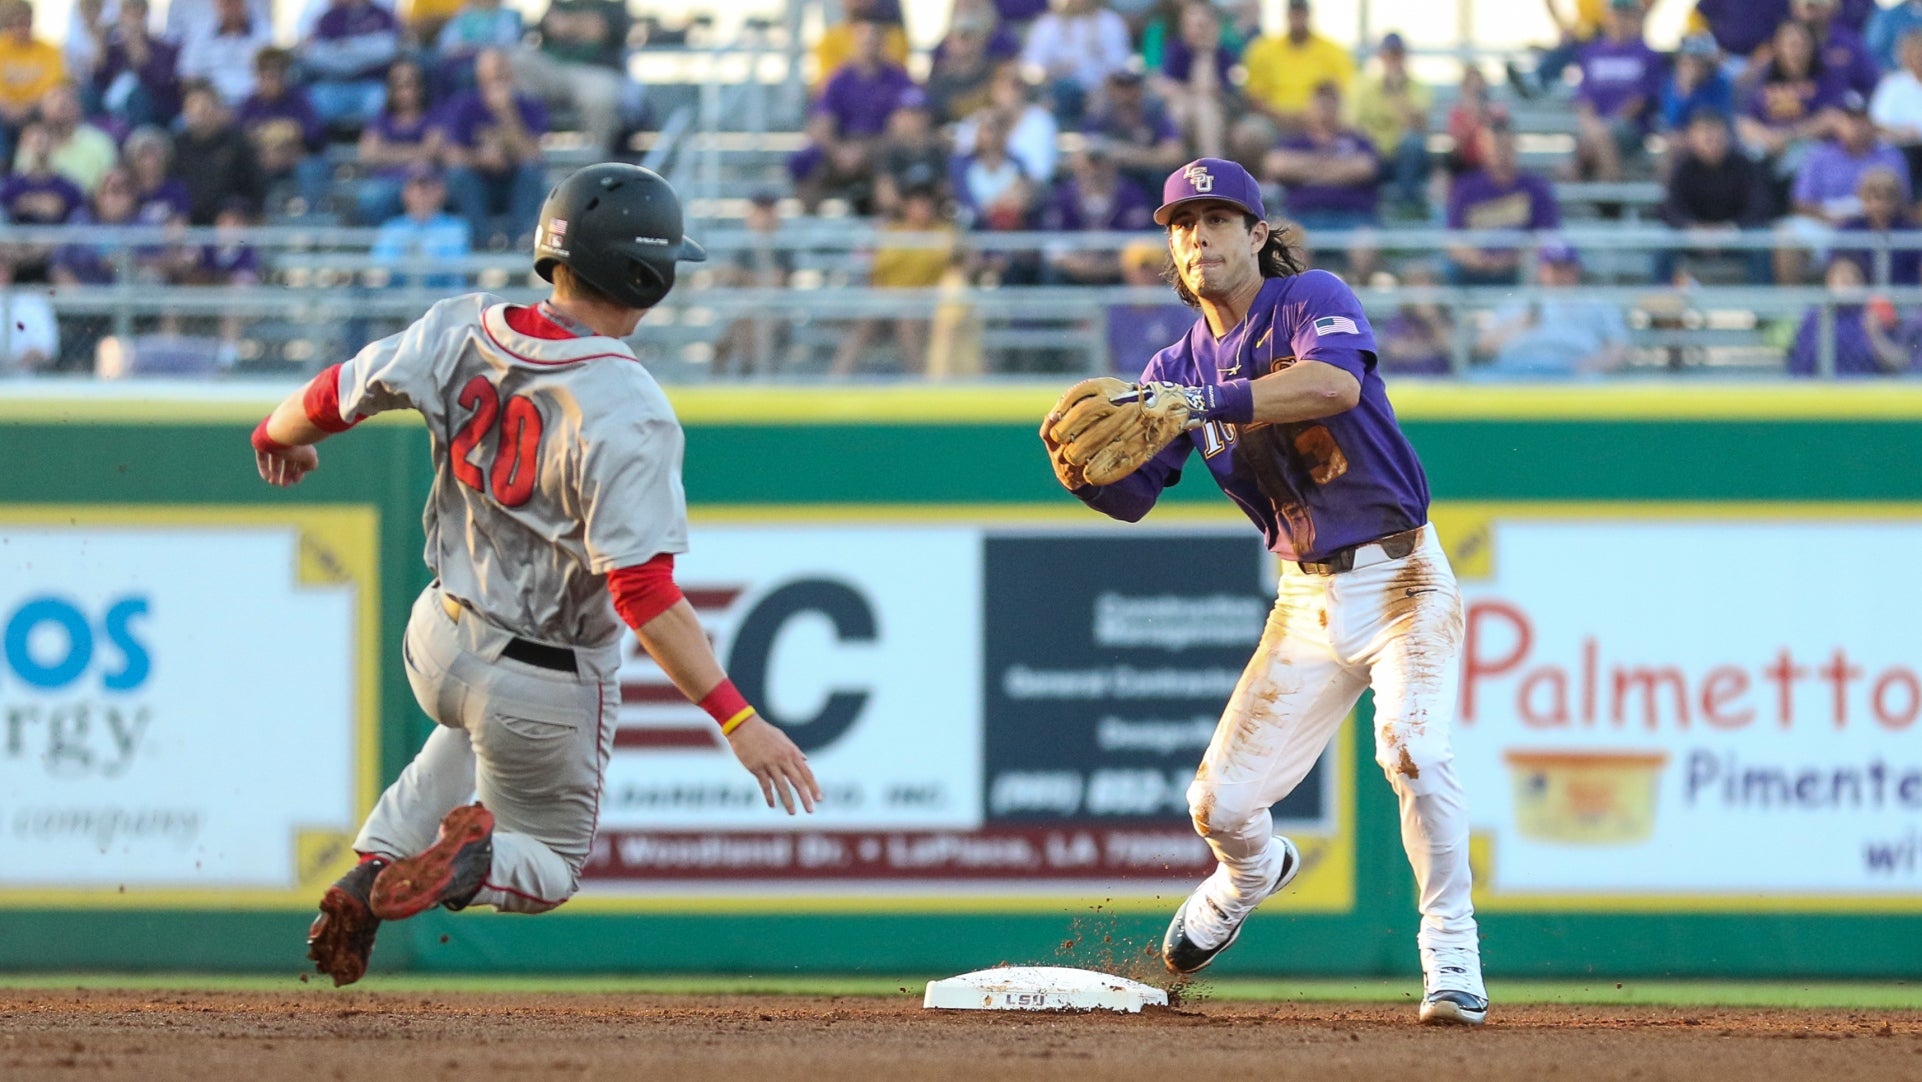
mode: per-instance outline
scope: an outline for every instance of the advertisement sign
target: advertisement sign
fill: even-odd
[[[1273,576],[1257,535],[1244,529],[1046,531],[876,524],[860,528],[696,526],[676,573],[741,690],[803,747],[827,797],[814,816],[790,818],[767,809],[757,783],[740,769],[713,725],[642,655],[623,669],[623,707],[583,897],[613,902],[682,904],[689,893],[783,905],[798,897],[897,906],[906,900],[1032,903],[1096,890],[1148,900],[1188,890],[1214,863],[1190,824],[1184,792],[1272,604]],[[1350,849],[1335,840],[1343,817],[1330,762],[1275,811],[1314,856],[1297,905],[1344,906],[1352,895]]]
[[[1477,834],[1478,884],[1489,906],[1568,908],[1628,904],[1674,908],[1915,901],[1922,882],[1917,823],[1922,823],[1922,622],[1921,520],[1871,518],[1830,507],[1818,521],[1811,512],[1598,514],[1554,509],[1467,515],[1454,536],[1477,550],[1465,564],[1466,641],[1457,755]]]
[[[311,905],[313,891],[351,864],[350,838],[372,796],[374,776],[376,519],[364,508],[253,512],[210,508],[105,510],[0,508],[0,853],[0,902],[18,904]]]

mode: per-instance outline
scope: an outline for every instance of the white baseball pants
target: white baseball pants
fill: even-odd
[[[441,819],[454,808],[477,798],[496,816],[492,866],[474,903],[509,912],[536,913],[555,908],[574,894],[596,829],[603,776],[612,749],[619,696],[617,647],[575,651],[579,672],[573,675],[500,656],[512,636],[467,612],[450,618],[437,583],[416,600],[403,641],[406,670],[418,703],[438,724],[419,753],[381,797],[355,842],[356,851],[406,857],[432,845]]]
[[[1280,846],[1271,844],[1271,807],[1304,779],[1366,687],[1375,689],[1375,756],[1399,798],[1402,839],[1417,882],[1421,920],[1418,941],[1425,955],[1436,947],[1478,950],[1468,854],[1469,826],[1463,793],[1452,767],[1450,732],[1457,700],[1464,617],[1456,581],[1432,525],[1427,527],[1417,548],[1407,556],[1327,576],[1305,574],[1293,562],[1283,562],[1277,598],[1258,647],[1240,679],[1188,792],[1191,817],[1220,864],[1203,887],[1226,917],[1239,918],[1259,902],[1279,871]]]

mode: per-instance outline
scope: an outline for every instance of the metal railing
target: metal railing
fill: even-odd
[[[1109,317],[1116,308],[1169,305],[1170,292],[1158,287],[971,284],[957,271],[941,289],[889,289],[865,284],[872,253],[881,247],[953,249],[957,266],[982,257],[1024,256],[1042,267],[1055,250],[1115,251],[1144,238],[1136,233],[883,234],[867,222],[792,221],[771,237],[723,227],[701,234],[715,259],[683,269],[680,288],[642,324],[633,342],[664,379],[716,379],[716,352],[741,351],[728,329],[747,318],[779,332],[746,336],[753,353],[726,366],[762,375],[804,377],[824,374],[852,327],[900,320],[925,321],[938,343],[936,365],[918,357],[884,359],[887,366],[945,376],[1109,370]],[[112,285],[53,287],[49,300],[62,321],[85,320],[121,339],[169,320],[231,321],[250,346],[240,354],[288,370],[343,357],[366,341],[404,325],[442,296],[480,288],[523,302],[546,294],[523,252],[480,253],[457,260],[380,264],[368,253],[377,230],[280,226],[245,230],[90,227],[0,228],[0,249],[45,251],[64,243],[99,246],[119,271]],[[1631,328],[1630,372],[1780,373],[1785,340],[1807,311],[1819,313],[1818,374],[1835,371],[1834,313],[1874,296],[1904,309],[1922,309],[1922,290],[1879,288],[1832,294],[1825,289],[1732,285],[1676,290],[1629,271],[1621,276],[1634,284],[1584,286],[1580,297],[1617,306]],[[1768,230],[1701,236],[1654,227],[1576,227],[1553,234],[1406,229],[1324,234],[1310,239],[1323,252],[1367,245],[1421,259],[1461,245],[1531,249],[1546,243],[1573,243],[1597,262],[1644,259],[1664,250],[1756,251],[1809,244]],[[1404,306],[1433,305],[1446,325],[1448,370],[1468,377],[1484,370],[1479,335],[1496,307],[1568,296],[1531,286],[1368,288],[1358,290],[1379,329]],[[264,282],[255,289],[168,286],[144,269],[142,260],[167,247],[233,243],[242,238],[259,251]],[[726,284],[728,263],[739,254],[782,252],[795,271],[787,288],[740,288]],[[1829,245],[1870,251],[1885,270],[1892,253],[1922,249],[1922,235],[1847,234]],[[10,354],[8,335],[0,332],[0,357]]]

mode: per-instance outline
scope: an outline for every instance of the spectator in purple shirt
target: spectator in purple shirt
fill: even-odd
[[[407,172],[416,167],[433,165],[434,152],[429,139],[432,118],[427,99],[425,69],[417,62],[403,58],[390,67],[387,78],[387,93],[381,110],[361,133],[357,150],[358,161],[372,173],[363,179],[356,194],[356,218],[361,225],[377,226],[402,212],[401,191]]]
[[[1912,372],[1916,366],[1917,352],[1913,335],[1901,335],[1893,308],[1884,301],[1864,304],[1857,294],[1868,284],[1861,267],[1854,258],[1840,257],[1830,260],[1825,273],[1825,286],[1842,301],[1833,304],[1834,370],[1837,375],[1860,376]],[[1808,310],[1787,355],[1786,366],[1789,375],[1810,376],[1817,374],[1822,337],[1822,304]]]
[[[1790,0],[1696,0],[1695,15],[1702,21],[1725,53],[1740,64],[1749,64],[1759,51],[1769,46],[1777,29],[1790,16]]]
[[[1849,248],[1844,241],[1854,238],[1906,242],[1911,245],[1922,240],[1922,230],[1908,204],[1908,193],[1899,176],[1887,169],[1875,168],[1863,173],[1858,190],[1861,212],[1839,224],[1839,231],[1854,237],[1838,237],[1835,255],[1855,258],[1863,267],[1869,279],[1879,285],[1912,286],[1922,284],[1922,250],[1915,247]]]
[[[74,243],[62,245],[54,251],[50,266],[50,280],[59,285],[106,285],[116,282],[118,269],[117,255],[123,245],[104,243]],[[88,207],[76,211],[69,224],[103,226],[138,224],[138,195],[130,174],[124,167],[116,167],[105,175],[96,189]]]
[[[1038,216],[1038,227],[1053,232],[1110,231],[1137,232],[1152,229],[1154,205],[1140,188],[1119,174],[1103,143],[1095,139],[1069,160],[1069,175],[1059,182]],[[1062,284],[1104,285],[1119,282],[1121,267],[1115,250],[1067,245],[1046,253],[1045,280]]]
[[[14,174],[0,182],[0,209],[9,223],[27,226],[57,225],[67,222],[86,202],[84,194],[74,183],[53,170],[51,163],[52,141],[45,123],[36,119],[28,122],[20,131]],[[9,244],[1,259],[10,264],[17,282],[41,282],[46,280],[51,246],[43,245]]]
[[[1745,114],[1738,118],[1738,132],[1746,146],[1770,160],[1780,177],[1793,176],[1809,140],[1823,136],[1831,126],[1844,89],[1822,63],[1807,25],[1791,20],[1777,26],[1769,58],[1759,75],[1751,79],[1752,86]]]
[[[1146,191],[1157,191],[1168,173],[1186,162],[1188,151],[1179,129],[1160,101],[1149,93],[1142,74],[1126,68],[1109,77],[1101,106],[1089,119],[1083,132],[1103,139],[1122,174]]]
[[[236,123],[253,144],[259,168],[269,184],[292,180],[307,210],[315,210],[328,195],[330,172],[323,156],[325,137],[321,118],[303,88],[292,84],[293,54],[277,47],[262,48],[255,58],[255,91],[237,108]]]
[[[790,159],[789,169],[804,204],[812,214],[821,200],[833,195],[850,199],[861,213],[870,212],[874,146],[906,92],[917,88],[907,71],[885,58],[886,25],[878,21],[865,18],[852,24],[853,57],[828,79],[809,119],[807,129],[811,144]]]
[[[1301,131],[1283,136],[1264,161],[1265,178],[1286,186],[1285,212],[1307,230],[1348,230],[1377,223],[1380,159],[1368,135],[1343,125],[1340,86],[1328,81],[1315,89]]]
[[[1381,161],[1373,140],[1365,133],[1344,125],[1340,85],[1328,81],[1314,90],[1300,130],[1284,135],[1264,159],[1264,177],[1286,187],[1284,208],[1288,216],[1306,230],[1311,245],[1316,232],[1361,230],[1378,222]],[[1370,246],[1357,242],[1348,248],[1346,268],[1348,277],[1360,281],[1372,271],[1376,255]]]
[[[301,45],[302,66],[308,74],[315,108],[324,124],[356,131],[378,111],[383,95],[386,70],[399,53],[399,26],[392,12],[369,0],[334,0],[317,21],[311,34]]]
[[[141,225],[186,224],[190,214],[190,196],[182,181],[170,175],[173,141],[165,130],[154,126],[135,129],[122,145],[122,154],[129,170],[136,197],[136,217]]]
[[[1840,17],[1841,12],[1837,0],[1793,0],[1793,16],[1809,27],[1824,67],[1833,73],[1845,87],[1866,96],[1873,94],[1881,72],[1860,32],[1846,24]]]
[[[0,209],[4,209],[7,221],[20,225],[56,225],[68,221],[87,201],[77,185],[53,170],[51,163],[52,140],[45,123],[34,119],[22,128],[14,173],[0,184]]]
[[[1159,68],[1151,78],[1151,89],[1168,104],[1169,113],[1188,139],[1189,152],[1213,158],[1226,152],[1226,120],[1238,96],[1230,75],[1239,62],[1239,53],[1225,42],[1224,13],[1209,0],[1189,0],[1180,9],[1178,33],[1167,40]]]
[[[1446,223],[1452,229],[1544,231],[1560,227],[1559,208],[1552,189],[1545,179],[1520,171],[1512,122],[1504,116],[1494,119],[1483,132],[1482,170],[1458,177],[1451,188]],[[1518,280],[1525,250],[1510,246],[1482,247],[1459,245],[1449,248],[1448,279],[1454,285],[1515,285]]]
[[[1604,34],[1584,47],[1579,55],[1581,81],[1575,102],[1578,121],[1576,167],[1578,177],[1605,181],[1622,180],[1624,161],[1640,158],[1660,99],[1666,63],[1644,40],[1641,0],[1611,0]]]
[[[121,243],[65,243],[53,252],[49,267],[49,280],[59,287],[112,285],[119,279]],[[89,207],[76,212],[69,224],[105,227],[138,224],[138,194],[128,170],[117,166],[103,177],[93,193]],[[91,361],[100,340],[112,331],[112,316],[104,314],[71,315],[61,320],[63,357],[84,364]],[[141,280],[158,280],[161,272],[158,265],[165,249],[135,249],[131,269]]]
[[[1139,379],[1154,355],[1164,346],[1183,337],[1194,324],[1195,310],[1169,299],[1163,273],[1169,269],[1170,259],[1166,242],[1143,240],[1130,243],[1120,254],[1123,283],[1141,294],[1153,290],[1147,303],[1111,304],[1107,310],[1107,339],[1111,372],[1131,381]]]
[[[447,189],[459,213],[469,221],[477,245],[490,237],[497,247],[532,235],[546,189],[540,138],[547,130],[547,111],[539,100],[518,90],[506,53],[489,49],[477,54],[475,65],[476,89],[451,100],[440,114],[431,136],[436,153],[447,166]]]
[[[1904,201],[1909,198],[1910,186],[1906,160],[1900,152],[1881,141],[1861,95],[1849,90],[1835,136],[1811,148],[1798,171],[1793,186],[1792,215],[1780,225],[1784,236],[1795,242],[1776,249],[1775,268],[1778,284],[1799,284],[1803,279],[1806,251],[1822,253],[1836,226],[1861,212],[1859,190],[1863,176],[1872,169],[1885,170],[1897,176]]]
[[[90,89],[94,102],[128,129],[151,124],[169,125],[178,116],[180,104],[178,65],[180,46],[151,36],[148,29],[149,10],[147,0],[122,0],[117,20],[107,34],[101,58],[94,71]]]
[[[1384,374],[1427,376],[1445,376],[1451,374],[1453,324],[1448,309],[1431,298],[1404,300],[1389,318],[1375,327],[1381,370]],[[1404,268],[1400,285],[1412,289],[1430,289],[1440,284],[1433,268],[1422,262],[1415,262]]]

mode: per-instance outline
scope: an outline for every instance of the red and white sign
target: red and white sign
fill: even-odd
[[[1496,895],[1828,895],[1913,893],[1922,883],[1917,822],[1922,813],[1922,619],[1922,523],[1903,521],[1501,521],[1493,525],[1493,576],[1463,584],[1468,617],[1456,752],[1476,828],[1491,844],[1488,888]]]
[[[763,714],[783,724],[801,745],[827,796],[813,817],[792,818],[766,807],[757,782],[740,768],[712,720],[684,698],[639,650],[622,672],[623,709],[602,803],[602,834],[610,844],[633,831],[799,831],[891,829],[973,829],[981,820],[980,658],[980,532],[965,529],[819,528],[694,528],[688,553],[677,560],[677,579],[701,616],[732,679]]]

